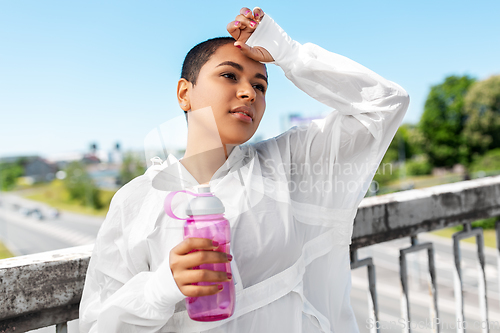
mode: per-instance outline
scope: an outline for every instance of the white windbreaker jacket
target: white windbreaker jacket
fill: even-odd
[[[169,266],[169,251],[183,240],[183,223],[165,215],[163,205],[166,196],[171,190],[190,189],[198,183],[172,154],[164,161],[155,159],[147,171],[124,186],[113,197],[109,211],[99,232],[90,262],[80,307],[80,332],[209,332],[268,333],[328,332],[345,333],[358,332],[350,301],[350,271],[349,248],[354,217],[382,158],[407,110],[409,98],[405,90],[355,62],[310,43],[302,45],[291,39],[267,13],[246,44],[266,48],[290,80],[304,92],[334,109],[324,119],[316,120],[305,126],[294,127],[278,136],[255,144],[246,144],[235,147],[224,164],[214,175],[210,183],[212,192],[223,202],[231,228],[232,273],[236,289],[236,306],[234,315],[226,320],[214,322],[197,322],[190,319],[185,309],[184,296],[177,287]],[[182,217],[187,197],[179,194],[172,205],[175,214]]]

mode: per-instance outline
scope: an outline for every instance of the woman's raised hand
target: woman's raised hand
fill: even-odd
[[[226,272],[201,269],[192,269],[203,264],[226,263],[232,260],[231,256],[223,252],[214,251],[219,246],[213,244],[212,240],[203,238],[187,238],[171,250],[169,256],[170,268],[179,290],[186,296],[191,297],[197,297],[213,295],[221,291],[218,287],[220,282],[227,282],[232,279]],[[213,285],[205,286],[197,286],[191,284],[199,282],[213,282]]]
[[[251,35],[255,30],[264,16],[264,12],[258,7],[254,8],[253,13],[248,7],[244,7],[240,10],[240,14],[236,17],[235,21],[230,22],[227,26],[227,30],[236,41],[234,45],[240,48],[242,53],[253,60],[264,62],[272,62],[274,60],[270,53],[264,48],[259,46],[251,47],[245,44]]]

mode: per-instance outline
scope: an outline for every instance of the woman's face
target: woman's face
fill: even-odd
[[[201,69],[195,87],[191,83],[187,84],[187,96],[189,103],[189,109],[196,110],[210,106],[213,112],[222,144],[241,144],[249,140],[256,132],[265,110],[265,95],[267,88],[267,76],[264,64],[253,60],[242,54],[240,50],[231,43],[219,47]],[[235,112],[237,107],[241,107],[240,111],[248,115],[244,115]]]

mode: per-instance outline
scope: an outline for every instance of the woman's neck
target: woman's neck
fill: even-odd
[[[189,144],[183,157],[180,161],[183,165],[196,180],[200,184],[208,184],[215,173],[225,162],[235,145],[228,145],[224,147],[220,147],[206,150],[202,149],[199,145],[189,145]]]
[[[197,112],[188,112],[188,134],[187,147],[184,156],[180,161],[183,165],[196,180],[199,184],[204,184],[209,182],[215,173],[225,162],[236,145],[223,144],[220,137],[215,122],[211,108],[206,108],[195,111]]]

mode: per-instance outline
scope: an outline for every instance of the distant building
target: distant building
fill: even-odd
[[[40,157],[38,157],[28,162],[25,166],[25,172],[24,176],[30,178],[34,182],[44,182],[53,180],[55,177],[55,173],[59,170],[57,165],[46,160]]]
[[[123,160],[123,155],[119,143],[116,143],[112,150],[108,151],[97,149],[97,144],[93,144],[91,147],[90,153],[86,154],[82,160],[82,162],[86,164],[86,170],[98,188],[112,190],[116,190],[120,187],[119,176]]]
[[[120,167],[118,165],[102,164],[92,164],[87,166],[86,170],[94,182],[97,187],[103,189],[115,190],[119,188],[118,181],[120,171]]]
[[[97,164],[101,163],[101,161],[95,154],[91,153],[87,154],[85,154],[81,160],[81,162],[87,165],[92,164]]]
[[[51,163],[56,163],[58,167],[61,171],[62,170],[66,168],[68,164],[74,161],[80,161],[83,157],[85,155],[79,152],[71,152],[67,153],[60,153],[49,156],[45,159]]]
[[[121,165],[123,160],[123,156],[120,148],[120,144],[116,143],[112,149],[108,150],[102,149],[98,149],[98,145],[95,143],[90,146],[90,151],[86,154],[82,160],[83,163],[87,164],[101,163],[113,165]]]
[[[119,142],[118,144],[117,142],[113,150],[108,153],[108,163],[110,164],[121,165],[123,161],[123,154],[121,150]]]

